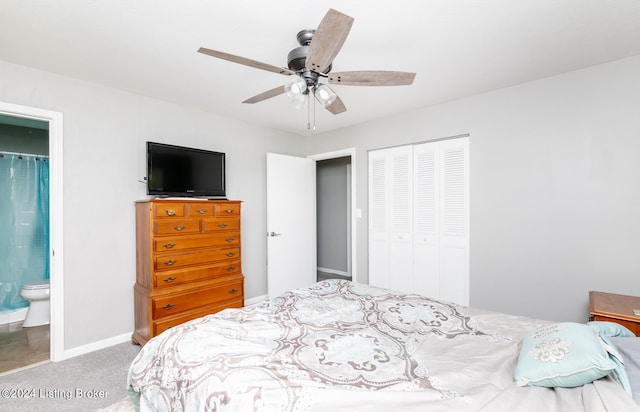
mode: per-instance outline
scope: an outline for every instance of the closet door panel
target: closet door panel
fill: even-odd
[[[413,292],[413,190],[412,186],[413,166],[413,151],[411,146],[401,146],[390,150],[390,223],[390,246],[389,269],[390,284],[396,289],[407,292]]]
[[[414,256],[413,264],[414,284],[415,292],[430,297],[436,298],[440,297],[439,229],[440,195],[439,190],[438,143],[427,143],[414,146],[413,155],[414,159],[413,166],[414,186],[413,184],[414,214],[413,252]]]
[[[369,285],[389,288],[389,257],[390,253],[389,234],[389,191],[388,154],[384,151],[375,151],[369,153],[369,185],[368,189],[369,197],[369,266],[368,270],[369,276]]]
[[[440,223],[441,233],[440,237],[441,261],[441,299],[464,305],[469,305],[468,264],[469,256],[469,180],[468,137],[439,142],[441,146],[440,168],[442,172],[441,184],[442,194]]]
[[[441,258],[440,275],[441,279],[439,299],[467,306],[469,305],[468,288],[467,261],[468,257],[467,252],[467,248],[463,247],[454,247],[450,246],[442,249],[441,253],[442,259]]]

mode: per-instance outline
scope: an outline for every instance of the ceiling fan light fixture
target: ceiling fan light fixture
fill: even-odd
[[[285,92],[289,97],[294,98],[305,94],[307,90],[307,83],[303,78],[295,76],[297,77],[293,80],[285,85]]]
[[[292,97],[291,100],[292,103],[296,109],[303,109],[306,107],[308,94],[299,94]]]
[[[315,89],[314,94],[316,99],[325,107],[329,106],[337,99],[337,95],[331,88],[323,84],[319,84]]]

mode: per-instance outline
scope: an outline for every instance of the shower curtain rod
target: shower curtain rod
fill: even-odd
[[[0,156],[7,154],[8,155],[28,156],[40,157],[41,158],[47,158],[48,160],[49,156],[48,155],[34,154],[18,152],[1,151],[0,149]]]

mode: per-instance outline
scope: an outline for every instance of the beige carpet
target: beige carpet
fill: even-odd
[[[134,410],[127,398],[127,376],[129,367],[133,359],[140,352],[140,347],[126,342],[59,362],[48,362],[37,366],[0,376],[0,389],[19,391],[29,390],[35,396],[25,397],[0,397],[0,411],[23,412],[65,412],[96,411],[102,408],[124,408],[122,409],[105,409],[109,411],[129,412]],[[76,395],[80,390],[81,396]]]

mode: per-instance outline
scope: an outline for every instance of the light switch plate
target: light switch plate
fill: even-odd
[[[640,309],[633,309],[633,311],[636,316],[640,316]]]

